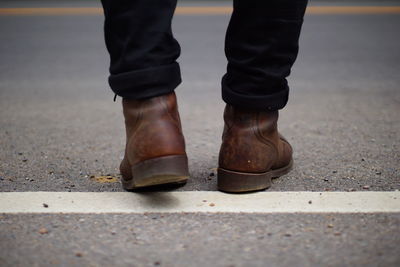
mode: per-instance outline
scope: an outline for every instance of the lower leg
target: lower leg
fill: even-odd
[[[222,95],[225,102],[234,106],[262,110],[276,110],[281,109],[286,105],[288,98],[288,87],[286,79],[298,54],[298,42],[307,0],[270,0],[266,1],[252,0],[234,0],[234,10],[227,30],[225,50],[228,61],[227,72],[222,81]]]
[[[173,36],[171,28],[171,23],[176,5],[176,0],[101,0],[104,8],[105,19],[104,28],[106,45],[110,55],[110,69],[109,83],[113,91],[118,95],[124,98],[135,99],[143,99],[170,93],[180,84],[181,80],[179,64],[176,61],[180,54],[180,46]]]
[[[288,98],[288,87],[286,79],[297,56],[298,50],[298,41],[307,0],[275,0],[267,1],[245,0],[234,0],[234,11],[227,31],[226,42],[226,53],[228,61],[227,72],[222,81],[222,96],[227,105],[225,109],[224,118],[225,124],[222,143],[219,157],[218,184],[219,190],[231,192],[241,192],[259,190],[267,188],[271,185],[271,179],[280,176],[289,172],[292,166],[292,147],[277,131],[278,110],[286,105]]]
[[[134,189],[142,187],[171,183],[185,183],[188,177],[188,166],[184,140],[174,90],[181,81],[179,65],[176,61],[180,53],[179,45],[172,35],[171,26],[172,18],[176,4],[176,0],[102,0],[105,17],[105,38],[111,61],[109,82],[112,90],[123,99],[122,103],[125,120],[126,134],[126,144],[125,155],[120,166],[122,177],[122,183],[125,189]]]

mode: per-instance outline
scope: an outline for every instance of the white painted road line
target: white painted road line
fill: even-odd
[[[164,213],[197,212],[203,212],[216,213],[220,212],[239,213],[396,213],[400,212],[400,192],[264,192],[249,194],[227,194],[219,192],[203,191],[186,191],[184,192],[166,192],[144,193],[116,192],[6,192],[0,193],[0,213],[96,213],[143,213],[147,212]]]

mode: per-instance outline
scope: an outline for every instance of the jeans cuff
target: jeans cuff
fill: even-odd
[[[286,83],[285,87],[275,93],[262,95],[248,95],[232,90],[228,85],[226,81],[226,75],[222,79],[222,98],[226,103],[236,107],[248,109],[264,111],[267,110],[277,110],[281,109],[285,107],[288,101],[289,88]]]
[[[181,74],[179,64],[176,62],[172,63],[172,64],[128,72],[117,74],[111,74],[109,78],[109,84],[114,93],[123,98],[134,99],[144,99],[166,94],[173,92],[177,86],[181,83]]]

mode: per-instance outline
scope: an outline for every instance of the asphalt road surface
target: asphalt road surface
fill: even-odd
[[[120,99],[115,103],[107,82],[109,60],[105,48],[102,29],[103,19],[101,14],[71,14],[41,15],[1,14],[1,8],[26,7],[61,7],[74,6],[99,7],[96,1],[47,2],[33,1],[0,1],[0,190],[4,192],[45,191],[76,191],[89,192],[122,191],[118,166],[123,154],[124,142],[124,127]],[[223,266],[276,265],[347,266],[351,265],[396,266],[400,265],[399,234],[400,214],[330,214],[326,215],[272,214],[189,214],[81,215],[77,214],[61,215],[5,214],[0,217],[0,265],[110,265],[114,264],[144,266],[151,265],[179,266],[198,265]],[[300,43],[300,53],[289,80],[291,91],[290,102],[280,114],[279,129],[294,146],[295,168],[291,173],[276,180],[268,191],[392,191],[400,190],[400,34],[400,12],[386,13],[377,11],[368,13],[332,14],[311,13],[306,16]],[[229,15],[179,14],[173,20],[174,34],[182,46],[181,64],[183,83],[176,89],[190,163],[191,180],[176,191],[216,191],[215,171],[223,124],[222,113],[224,106],[220,96],[220,79],[226,68],[223,45]],[[384,2],[356,1],[345,5],[378,6]],[[212,3],[192,1],[181,5],[198,6]],[[339,1],[335,2],[323,1],[323,6],[344,5]],[[393,6],[396,2],[386,1],[384,5]],[[39,233],[42,228],[48,229],[48,233]],[[230,5],[224,2],[211,5]]]

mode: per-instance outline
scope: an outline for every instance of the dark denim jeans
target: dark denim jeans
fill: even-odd
[[[234,0],[234,10],[227,30],[225,42],[225,51],[228,62],[227,72],[222,79],[222,97],[225,102],[234,106],[262,110],[268,109],[273,110],[282,109],[287,103],[289,90],[286,78],[290,73],[291,68],[298,54],[298,42],[306,6],[308,0]],[[180,46],[173,36],[171,28],[171,23],[177,0],[102,0],[105,17],[104,25],[106,45],[111,57],[109,83],[113,91],[118,95],[124,98],[143,99],[169,93],[173,91],[181,82],[180,66],[176,61],[180,54]]]

